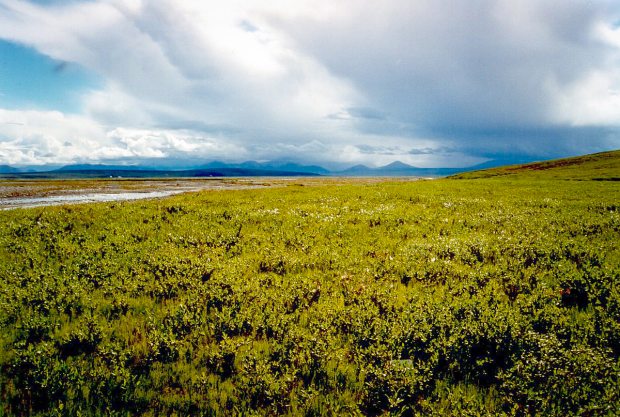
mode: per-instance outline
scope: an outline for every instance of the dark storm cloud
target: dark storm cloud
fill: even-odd
[[[318,57],[333,73],[346,76],[365,93],[379,114],[389,114],[392,121],[408,125],[416,134],[459,141],[460,148],[481,154],[489,147],[506,151],[533,152],[538,148],[542,154],[586,151],[620,143],[610,140],[609,129],[598,127],[600,120],[584,121],[594,126],[574,128],[570,115],[563,115],[557,99],[593,74],[601,74],[618,87],[619,47],[601,36],[600,28],[612,27],[620,9],[620,4],[611,2],[549,1],[523,1],[517,2],[482,0],[459,2],[441,0],[408,2],[390,1],[363,8],[349,1],[349,13],[329,19],[299,17],[283,24],[305,50]],[[619,117],[611,123],[618,124]]]

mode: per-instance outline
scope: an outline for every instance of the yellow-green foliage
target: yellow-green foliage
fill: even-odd
[[[620,181],[620,150],[617,150],[569,158],[518,165],[495,168],[458,174],[454,178],[467,179],[501,177],[507,176],[532,180],[546,179],[579,180],[614,181]]]
[[[272,189],[197,193],[161,200],[16,210],[0,212],[0,415],[341,415],[620,415],[620,182],[491,180],[448,180],[332,186],[291,186]]]

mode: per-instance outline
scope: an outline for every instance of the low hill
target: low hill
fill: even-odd
[[[515,178],[581,180],[616,181],[620,181],[620,150],[616,150],[575,157],[523,164],[474,171],[457,174],[449,177],[455,179],[470,179],[500,177],[510,176]]]
[[[0,165],[0,173],[13,173],[20,172],[20,169],[12,167],[8,165]]]

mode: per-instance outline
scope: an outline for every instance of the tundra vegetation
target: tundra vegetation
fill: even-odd
[[[316,180],[308,187],[301,179],[279,188],[198,192],[159,200],[23,209],[0,212],[0,415],[72,416],[241,415],[409,415],[620,416],[620,181],[619,153],[612,153],[605,170],[596,168],[602,157],[567,165],[501,170],[433,181],[357,183],[323,186]]]

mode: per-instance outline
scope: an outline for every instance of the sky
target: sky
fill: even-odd
[[[23,166],[103,163],[190,167],[214,160],[231,162],[280,160],[338,168],[359,164],[379,166],[398,160],[418,167],[464,167],[496,159],[504,161],[537,160],[583,154],[620,148],[620,0],[474,0],[459,2],[451,0],[200,0],[0,0],[0,164]]]

